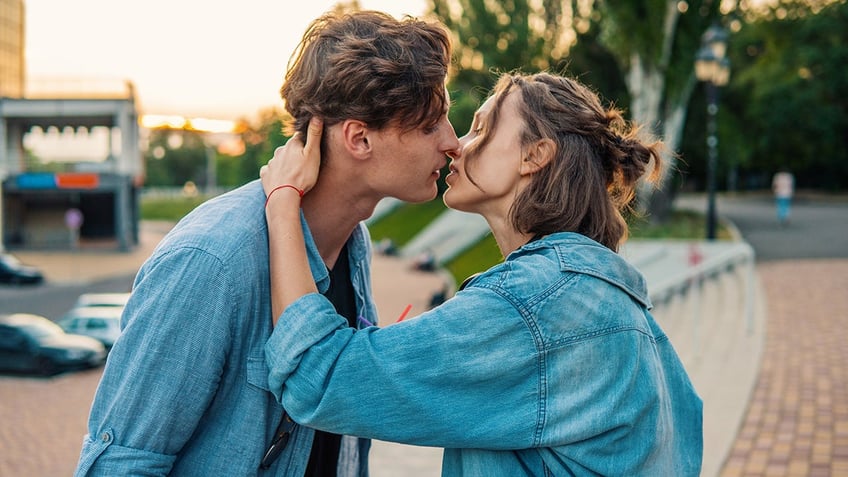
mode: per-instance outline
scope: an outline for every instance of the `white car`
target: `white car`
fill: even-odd
[[[58,321],[59,326],[67,333],[83,335],[94,338],[103,343],[107,350],[111,348],[121,333],[120,322],[123,306],[88,306],[73,308]]]
[[[124,307],[129,299],[131,293],[87,293],[79,296],[73,308],[94,307]]]

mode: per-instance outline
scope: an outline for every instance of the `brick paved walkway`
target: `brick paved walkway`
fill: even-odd
[[[759,377],[745,418],[721,473],[721,477],[776,476],[848,476],[848,260],[810,260],[765,263],[757,267],[766,294],[767,310],[766,340]]]

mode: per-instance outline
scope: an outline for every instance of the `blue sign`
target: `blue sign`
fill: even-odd
[[[56,176],[52,173],[25,173],[17,176],[15,179],[16,184],[19,189],[56,189],[57,187]]]

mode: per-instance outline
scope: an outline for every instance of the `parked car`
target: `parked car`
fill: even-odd
[[[120,322],[123,306],[85,306],[83,307],[74,307],[58,321],[58,325],[67,333],[77,334],[91,337],[98,340],[106,347],[107,351],[111,349],[115,341],[121,333]]]
[[[0,283],[21,284],[38,284],[43,282],[43,274],[35,267],[23,264],[17,258],[10,254],[6,253],[0,253]]]
[[[25,313],[0,315],[0,371],[25,372],[34,372],[46,375],[50,375],[67,370],[89,368],[99,366],[105,361],[106,351],[102,343],[89,337],[65,333],[59,326],[43,316]]]
[[[75,308],[90,307],[124,307],[129,299],[131,293],[86,293],[79,296],[74,306]]]

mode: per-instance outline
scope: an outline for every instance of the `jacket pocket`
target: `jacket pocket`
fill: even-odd
[[[265,360],[264,356],[247,357],[247,365],[246,373],[248,385],[261,390],[270,392],[270,388],[268,382],[268,378],[269,370]]]

